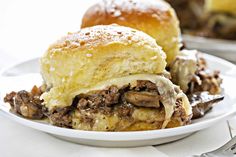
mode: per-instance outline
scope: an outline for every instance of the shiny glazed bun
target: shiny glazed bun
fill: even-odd
[[[179,39],[180,33],[178,20],[174,11],[169,4],[161,0],[104,0],[90,7],[84,15],[81,26],[82,28],[97,25],[105,25],[114,23],[134,28],[142,31],[148,34],[153,37],[162,48],[167,55],[167,62],[170,63],[175,57],[179,50]]]
[[[70,33],[49,47],[47,51],[41,59],[41,73],[46,84],[50,91],[43,94],[42,97],[46,106],[50,109],[57,107],[63,107],[71,105],[72,100],[79,91],[91,88],[95,86],[99,83],[107,80],[134,74],[158,74],[163,72],[166,65],[165,54],[157,44],[153,38],[142,32],[126,27],[115,25],[110,25],[108,26],[96,26],[82,29],[78,32],[74,33]]]

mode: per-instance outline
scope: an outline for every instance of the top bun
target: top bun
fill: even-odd
[[[180,45],[180,41],[179,37],[180,35],[179,22],[174,11],[171,6],[167,3],[161,0],[104,0],[90,7],[84,15],[83,18],[81,28],[88,27],[96,25],[105,25],[115,23],[121,25],[131,27],[143,31],[151,36],[156,39],[157,43],[163,48],[167,55],[167,62],[170,63],[174,59],[177,54],[179,50]]]
[[[205,5],[206,10],[212,12],[223,12],[232,14],[236,15],[236,1],[234,0],[206,0]]]
[[[107,26],[96,26],[82,29],[76,33],[70,33],[49,47],[47,51],[41,59],[41,73],[46,84],[50,91],[43,94],[44,103],[50,108],[57,106],[62,106],[71,105],[72,99],[74,98],[76,91],[86,88],[90,88],[102,81],[135,74],[158,74],[163,72],[166,65],[165,54],[157,44],[153,38],[142,32],[126,27],[115,25],[109,25]]]

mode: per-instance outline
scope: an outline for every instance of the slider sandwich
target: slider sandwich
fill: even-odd
[[[157,44],[162,47],[167,56],[167,69],[170,73],[172,82],[180,86],[184,93],[187,94],[190,100],[194,100],[191,104],[197,109],[193,113],[194,118],[198,118],[204,115],[204,113],[210,110],[214,101],[215,103],[223,99],[223,95],[217,95],[221,93],[221,86],[222,80],[219,75],[219,71],[209,71],[206,60],[202,56],[200,53],[195,50],[187,50],[181,47],[182,43],[180,37],[181,35],[179,27],[179,22],[173,9],[167,2],[160,0],[109,0],[103,0],[91,6],[85,13],[83,17],[81,27],[83,28],[98,25],[105,25],[114,23],[136,29],[144,32],[156,39]],[[200,96],[201,101],[198,100]],[[203,92],[205,93],[203,97]]]
[[[40,88],[34,87],[31,92],[24,91],[14,92],[7,94],[4,100],[10,104],[13,112],[21,115],[26,118],[33,119],[40,119],[47,118],[51,124],[58,126],[81,130],[100,131],[134,131],[170,128],[187,125],[191,122],[192,110],[187,97],[178,86],[174,85],[169,79],[169,74],[165,71],[166,63],[166,55],[152,37],[140,31],[126,27],[115,25],[100,26],[102,25],[82,29],[75,33],[70,33],[53,44],[49,48],[40,61],[41,74],[44,82]]]

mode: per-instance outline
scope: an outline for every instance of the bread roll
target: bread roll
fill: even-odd
[[[100,82],[114,78],[116,78],[134,74],[158,74],[163,72],[166,65],[165,54],[157,44],[153,38],[142,32],[126,27],[114,25],[108,26],[96,26],[83,29],[78,32],[69,34],[50,46],[47,51],[41,59],[41,73],[46,84],[50,91],[43,94],[43,98],[46,105],[49,109],[56,107],[63,107],[71,105],[72,100],[75,96],[76,91],[87,88],[91,88]]]
[[[105,25],[114,23],[125,26],[131,27],[142,31],[148,34],[153,37],[162,48],[167,55],[167,62],[170,63],[174,59],[177,54],[179,50],[180,44],[180,37],[179,22],[174,11],[169,4],[161,0],[111,0],[113,1],[108,0],[104,0],[90,7],[84,15],[81,26],[82,28],[97,25]]]
[[[104,131],[121,131],[148,130],[182,126],[190,123],[192,112],[189,102],[185,94],[167,78],[165,76],[166,57],[165,54],[152,37],[140,31],[123,26],[113,25],[100,25],[82,29],[78,32],[69,34],[50,46],[48,50],[41,59],[41,72],[48,90],[41,95],[45,107],[48,111],[48,116],[51,123],[60,126],[83,130]]]

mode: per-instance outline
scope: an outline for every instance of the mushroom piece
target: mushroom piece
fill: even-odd
[[[143,92],[142,92],[129,91],[125,93],[124,96],[125,101],[133,105],[140,107],[148,107],[159,108],[160,106],[160,102],[159,104],[160,98],[160,97],[157,93]]]
[[[213,104],[217,103],[223,100],[224,98],[224,96],[222,95],[212,95],[208,93],[210,92],[198,92],[188,95],[189,100],[192,107],[193,117],[193,119],[196,119],[202,117],[212,108]]]

